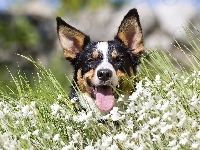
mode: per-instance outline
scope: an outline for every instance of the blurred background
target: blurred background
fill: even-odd
[[[175,43],[174,38],[179,42],[189,46],[187,37],[183,27],[187,27],[193,30],[192,25],[196,26],[199,30],[200,26],[200,0],[0,0],[0,80],[7,82],[11,80],[8,70],[9,69],[14,76],[21,69],[21,73],[25,73],[28,79],[32,81],[32,77],[37,71],[33,65],[33,64],[28,61],[17,54],[29,56],[52,71],[64,88],[68,86],[66,75],[70,77],[73,71],[68,62],[64,59],[62,51],[58,41],[56,30],[56,16],[60,16],[68,23],[82,31],[92,38],[90,39],[103,41],[112,40],[117,31],[118,26],[126,13],[132,8],[137,8],[139,13],[144,36],[145,45],[147,49],[168,49],[182,64],[186,63],[181,53],[174,46]],[[195,35],[199,38],[199,32]]]

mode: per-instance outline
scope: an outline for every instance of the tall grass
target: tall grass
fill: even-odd
[[[188,60],[188,64],[187,68],[183,67],[169,52],[163,51],[152,51],[141,58],[141,65],[138,72],[139,81],[136,85],[135,90],[127,99],[121,95],[118,101],[122,101],[126,104],[126,109],[114,107],[109,114],[103,117],[108,121],[104,123],[99,122],[95,113],[91,111],[87,112],[76,112],[73,107],[74,101],[69,99],[66,92],[54,76],[51,71],[38,64],[30,58],[24,57],[32,62],[38,70],[37,76],[34,77],[34,87],[31,87],[29,82],[25,76],[19,75],[14,77],[10,72],[13,84],[4,83],[8,89],[0,89],[0,149],[60,149],[64,150],[71,149],[83,149],[87,150],[98,149],[106,150],[125,149],[198,149],[200,146],[200,116],[199,118],[200,110],[200,59],[200,40],[190,29],[184,29],[188,32],[190,48],[180,43],[176,44],[177,49],[184,53]],[[176,66],[171,62],[177,62]]]

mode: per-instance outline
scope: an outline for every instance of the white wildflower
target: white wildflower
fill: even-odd
[[[145,145],[139,145],[141,146],[136,149],[138,150],[146,150],[146,149]]]
[[[77,132],[78,133],[73,134],[72,137],[75,143],[79,142],[79,137],[80,139],[81,134]]]
[[[166,85],[164,89],[165,91],[169,91],[170,89],[174,84],[173,80],[172,82],[171,82],[167,84]]]
[[[116,143],[112,144],[109,148],[108,146],[107,150],[119,150],[118,145],[117,147]]]
[[[165,113],[162,117],[163,120],[167,120],[168,119],[169,121],[170,112],[169,111]]]
[[[143,125],[143,126],[140,131],[140,133],[145,134],[143,133],[147,133],[149,130],[149,126],[150,125],[147,124]]]
[[[163,110],[164,111],[168,109],[169,107],[169,101],[167,101],[161,106],[160,110]]]
[[[159,84],[161,83],[161,80],[160,75],[156,75],[155,80],[156,83]]]
[[[139,133],[137,132],[136,132],[132,134],[132,138],[138,138],[139,137]]]
[[[156,135],[157,134],[152,134],[153,138],[152,141],[155,141],[160,142],[161,141],[160,134]]]
[[[110,111],[110,116],[113,121],[116,121],[121,119],[121,116],[118,110],[120,108],[116,107],[112,107],[114,108]]]
[[[180,120],[176,126],[178,127],[182,127],[185,122],[187,121],[186,116],[182,116],[181,115]]]
[[[139,121],[143,120],[146,115],[144,112],[143,114],[141,114],[137,120],[138,121]]]
[[[52,115],[56,115],[57,113],[61,108],[59,104],[58,103],[54,103],[54,104],[50,106],[52,111]]]
[[[168,130],[172,128],[172,125],[165,125],[165,126],[161,128],[160,132],[163,134]]]
[[[129,96],[129,100],[130,100],[134,101],[137,100],[138,96],[139,98],[139,94],[137,92],[133,92],[132,95]]]
[[[192,143],[191,147],[192,149],[196,149],[199,148],[200,144],[199,146],[199,143]]]
[[[53,141],[58,141],[60,137],[60,135],[59,134],[55,134],[53,138]]]
[[[140,94],[141,92],[142,94],[143,88],[144,90],[142,83],[143,85],[142,81],[143,80],[139,81],[136,85],[136,93]]]
[[[172,147],[176,145],[177,141],[175,140],[173,140],[169,142],[168,146]]]
[[[85,147],[84,150],[95,150],[95,148],[93,146],[89,145]]]
[[[124,101],[124,95],[121,95],[118,99],[117,101],[120,102],[120,101]]]
[[[23,116],[28,116],[30,111],[30,109],[29,105],[24,105],[26,106],[22,107],[22,111],[21,109],[22,113]]]
[[[79,114],[75,116],[73,116],[73,120],[77,122],[90,121],[88,120],[92,119],[92,113],[94,112],[90,111],[88,112],[82,111],[80,112],[79,113]]]
[[[132,120],[128,120],[127,123],[127,128],[132,129],[133,129],[134,125]]]
[[[172,149],[169,150],[179,150],[180,146],[178,143],[177,145],[176,145],[170,148]]]
[[[188,130],[187,132],[183,132],[180,137],[183,138],[187,137],[191,134],[190,133]]]
[[[111,145],[113,138],[112,140],[112,136],[106,136],[104,133],[102,136],[102,144],[98,146],[101,147],[104,149],[105,149],[110,146],[110,143]]]
[[[65,142],[61,140],[60,143],[63,147],[65,144]]]
[[[68,145],[63,147],[62,150],[74,150],[74,143],[72,141],[68,143],[70,144]]]
[[[191,103],[189,103],[193,106],[196,106],[198,104],[199,100],[197,97],[198,97],[197,94],[194,94],[191,99]]]
[[[200,129],[196,134],[196,138],[199,139],[200,139]]]
[[[31,101],[30,105],[33,109],[35,106],[36,102],[35,101]]]
[[[37,130],[33,131],[32,135],[37,135],[35,136],[39,135],[39,129],[35,129]]]
[[[108,115],[101,116],[100,119],[106,120],[110,118],[110,114],[106,114]]]
[[[181,140],[180,138],[179,144],[184,145],[188,142],[188,139],[186,138],[182,138]]]
[[[144,80],[146,81],[144,85],[144,86],[148,88],[152,83],[151,82],[146,76]]]
[[[29,139],[31,133],[29,132],[26,134],[21,135],[21,138],[27,140]]]
[[[116,134],[114,137],[115,140],[118,140],[123,142],[127,140],[128,135],[124,133],[119,133],[121,134]]]
[[[154,125],[159,122],[160,118],[161,117],[155,117],[157,118],[153,118],[148,121],[150,125]]]
[[[44,140],[45,139],[50,139],[51,138],[51,134],[45,133],[43,135]]]

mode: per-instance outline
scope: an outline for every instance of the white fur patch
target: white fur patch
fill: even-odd
[[[108,56],[108,42],[98,42],[97,46],[97,50],[101,52],[102,52],[103,56],[103,61],[107,61],[106,60],[108,61],[107,54]]]
[[[118,84],[118,78],[115,70],[112,64],[108,62],[108,42],[98,42],[97,46],[97,50],[103,54],[103,58],[102,62],[98,65],[95,71],[94,80],[94,85],[99,85],[100,81],[98,77],[97,76],[97,71],[100,69],[108,69],[112,71],[112,76],[110,80],[110,81],[113,86],[117,86]]]

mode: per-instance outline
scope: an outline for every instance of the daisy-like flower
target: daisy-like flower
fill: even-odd
[[[116,143],[112,144],[109,148],[108,146],[107,150],[119,150],[118,145],[117,147]]]
[[[167,133],[165,132],[172,128],[172,125],[166,125],[162,127],[160,131],[162,134]]]
[[[127,140],[128,135],[124,133],[118,133],[120,134],[116,134],[114,137],[115,140],[118,140],[123,142]]]
[[[176,140],[172,140],[171,142],[170,140],[168,146],[172,147],[176,145],[177,141]]]
[[[75,146],[74,148],[74,143],[75,142],[71,141],[68,143],[70,144],[65,146],[61,149],[64,150],[74,150]]]
[[[161,117],[155,117],[157,118],[153,118],[149,120],[149,123],[150,125],[154,125],[159,122],[160,118]]]
[[[113,121],[117,121],[121,119],[121,116],[119,112],[119,108],[117,107],[113,107],[113,108],[110,112],[110,116]]]
[[[24,105],[26,106],[22,107],[21,111],[22,111],[23,116],[25,116],[25,117],[29,115],[30,111],[30,106],[28,105]]]
[[[56,115],[57,113],[61,108],[59,104],[58,103],[54,103],[54,104],[50,106],[52,111],[52,115]]]
[[[32,132],[32,135],[38,136],[39,134],[39,129],[36,129],[36,130]]]
[[[159,84],[161,83],[161,80],[160,75],[156,75],[155,80],[156,83]]]
[[[200,145],[199,143],[195,142],[196,143],[192,143],[191,148],[192,149],[198,149]]]
[[[55,134],[53,138],[53,141],[58,141],[60,137],[60,135],[59,134]]]
[[[93,145],[89,145],[85,147],[84,150],[95,150],[95,147],[91,146]]]
[[[200,140],[200,129],[196,134],[196,138]]]

